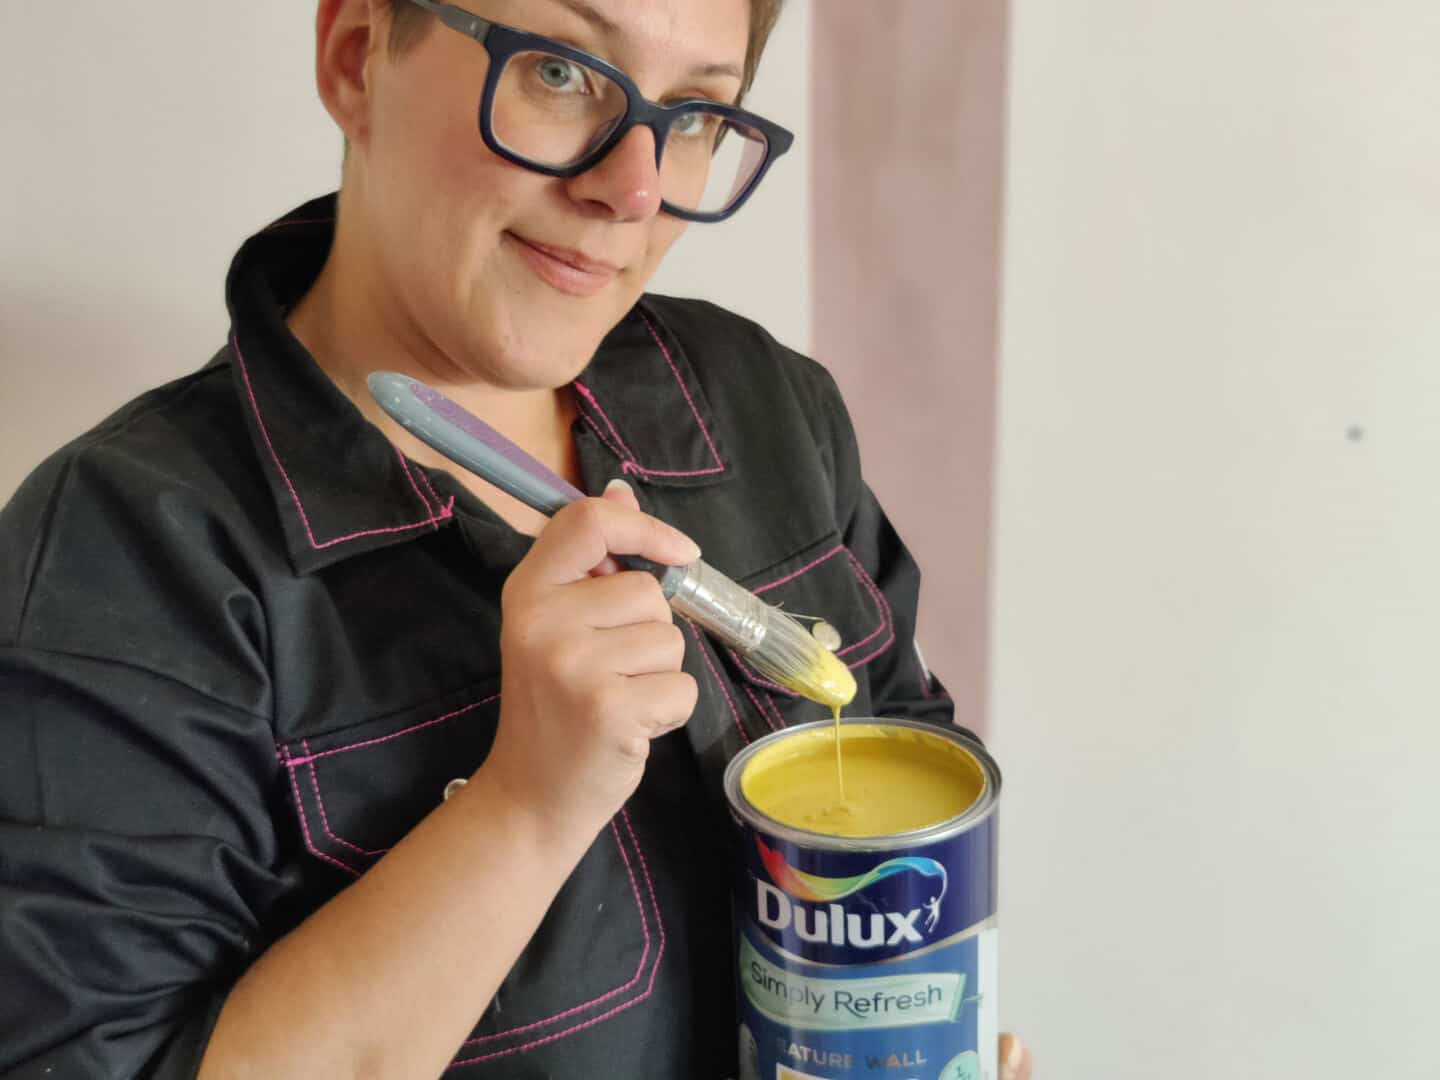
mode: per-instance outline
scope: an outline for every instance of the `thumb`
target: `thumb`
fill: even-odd
[[[1029,1051],[1015,1034],[1001,1034],[999,1050],[1000,1080],[1032,1080],[1033,1062]]]

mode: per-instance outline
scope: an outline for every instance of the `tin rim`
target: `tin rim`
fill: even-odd
[[[770,835],[804,847],[833,850],[862,851],[915,847],[946,839],[970,829],[995,812],[1001,787],[1001,775],[997,764],[979,740],[965,731],[913,720],[876,717],[847,717],[840,720],[842,725],[867,725],[914,730],[954,742],[973,755],[980,766],[984,784],[975,801],[961,814],[918,830],[878,836],[846,837],[811,831],[783,823],[759,810],[744,794],[741,779],[748,764],[764,749],[783,739],[819,729],[833,729],[833,720],[821,720],[793,726],[767,735],[750,744],[730,761],[724,773],[723,788],[732,813],[744,823],[764,831]]]

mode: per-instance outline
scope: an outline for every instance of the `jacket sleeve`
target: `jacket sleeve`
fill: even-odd
[[[159,608],[193,586],[200,566],[157,557],[167,542],[152,536],[148,548],[135,534],[123,490],[77,479],[70,463],[43,467],[0,514],[0,978],[0,1078],[193,1077],[229,986],[267,943],[256,940],[261,920],[286,890],[267,800],[279,775],[269,719],[218,695],[195,665],[160,666],[156,657],[205,651],[204,635],[170,622]],[[143,644],[133,634],[137,619],[156,628]]]
[[[845,543],[883,593],[894,620],[895,644],[867,665],[875,714],[951,725],[954,721],[954,703],[940,682],[926,667],[915,638],[921,579],[920,568],[894,528],[875,495],[863,479],[858,444],[850,416],[832,376],[817,367],[820,377],[819,399],[813,414],[827,418],[828,431],[816,433],[826,446],[833,470],[837,520]]]

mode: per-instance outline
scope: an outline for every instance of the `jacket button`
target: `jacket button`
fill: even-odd
[[[839,648],[842,643],[842,638],[837,629],[831,624],[823,620],[818,620],[812,626],[811,632],[813,636],[820,644],[833,651]]]
[[[443,791],[443,799],[447,801],[469,782],[463,778],[456,778],[447,783]]]

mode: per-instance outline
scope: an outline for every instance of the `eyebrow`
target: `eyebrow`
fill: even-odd
[[[551,0],[569,10],[606,36],[616,38],[624,36],[622,28],[602,12],[584,0]],[[700,64],[690,70],[689,75],[693,77],[705,77],[726,76],[743,81],[743,73],[740,67],[734,64],[719,63]]]
[[[618,36],[622,33],[619,25],[610,19],[599,10],[583,0],[552,0],[568,9],[604,34],[611,36]]]
[[[733,64],[704,64],[691,69],[690,75],[699,77],[722,76],[729,76],[739,80],[743,79],[742,69],[738,66]]]

